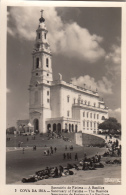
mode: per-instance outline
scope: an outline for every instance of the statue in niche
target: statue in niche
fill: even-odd
[[[62,80],[62,76],[59,72],[58,74],[59,76],[59,80]]]

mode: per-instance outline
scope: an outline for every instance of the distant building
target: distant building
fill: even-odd
[[[34,132],[46,133],[48,130],[60,132],[63,130],[68,130],[68,132],[76,132],[81,131],[87,133],[98,133],[98,124],[102,122],[106,118],[108,118],[108,107],[106,107],[104,101],[100,99],[97,90],[93,91],[84,86],[84,88],[77,86],[73,85],[72,83],[68,83],[62,80],[62,76],[63,75],[59,74],[59,79],[54,81],[53,79],[52,64],[52,56],[48,39],[48,33],[47,29],[45,25],[45,20],[43,17],[43,11],[41,11],[41,18],[39,19],[39,23],[38,27],[36,31],[36,39],[34,49],[32,53],[33,59],[33,64],[32,68],[31,79],[29,87],[29,119],[30,123],[34,126]]]

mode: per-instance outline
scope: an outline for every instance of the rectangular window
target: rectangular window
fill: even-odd
[[[92,118],[92,113],[90,113],[90,118]]]
[[[87,111],[87,117],[88,119],[88,114],[89,114]]]
[[[67,96],[67,102],[69,102],[69,96]]]
[[[46,40],[46,33],[44,35]]]
[[[49,95],[49,91],[47,91],[47,95]]]
[[[95,113],[94,115],[94,120],[95,118]]]
[[[87,127],[89,127],[89,122],[87,122]]]
[[[96,128],[96,123],[94,123],[94,128]]]
[[[48,98],[47,100],[48,104],[50,101]]]
[[[85,127],[85,121],[83,121],[83,127]]]
[[[99,114],[97,114],[97,119],[99,119]]]
[[[69,117],[69,113],[70,114],[68,110],[67,112],[67,116]]]
[[[90,126],[92,129],[92,122],[90,122]]]
[[[83,117],[85,117],[85,112],[83,112]]]

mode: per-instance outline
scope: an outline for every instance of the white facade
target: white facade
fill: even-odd
[[[32,54],[33,56],[33,64],[30,83],[29,88],[29,113],[30,123],[34,125],[34,130],[39,132],[45,133],[48,129],[52,131],[60,131],[66,129],[71,132],[75,132],[79,131],[91,133],[97,133],[98,129],[98,124],[102,122],[104,118],[108,118],[108,109],[103,101],[100,101],[99,96],[97,90],[93,91],[88,89],[73,85],[72,83],[68,83],[62,80],[62,77],[59,73],[59,79],[56,81],[53,80],[52,63],[52,57],[47,35],[48,32],[45,25],[45,20],[41,14],[40,22],[37,30],[36,31],[36,36],[35,47]]]

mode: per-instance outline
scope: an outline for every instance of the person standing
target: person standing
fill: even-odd
[[[51,154],[53,154],[53,149],[51,149]]]
[[[56,166],[54,173],[54,177],[58,177],[58,168]]]
[[[57,148],[55,147],[54,149],[56,154]]]
[[[78,156],[76,152],[75,157],[75,162],[77,160],[78,162]]]
[[[25,148],[23,146],[22,152],[24,155]]]
[[[62,176],[63,170],[64,170],[62,166],[60,164],[59,166],[59,172],[60,176]]]
[[[70,152],[69,154],[69,159],[71,160],[72,159],[71,154]]]
[[[85,170],[85,160],[83,163],[82,170]]]
[[[66,154],[64,152],[63,157],[64,161],[66,158]]]
[[[101,159],[101,155],[98,155],[98,161],[100,164]]]
[[[69,153],[67,153],[67,158],[69,161]]]
[[[49,155],[49,148],[47,151],[47,155]]]

